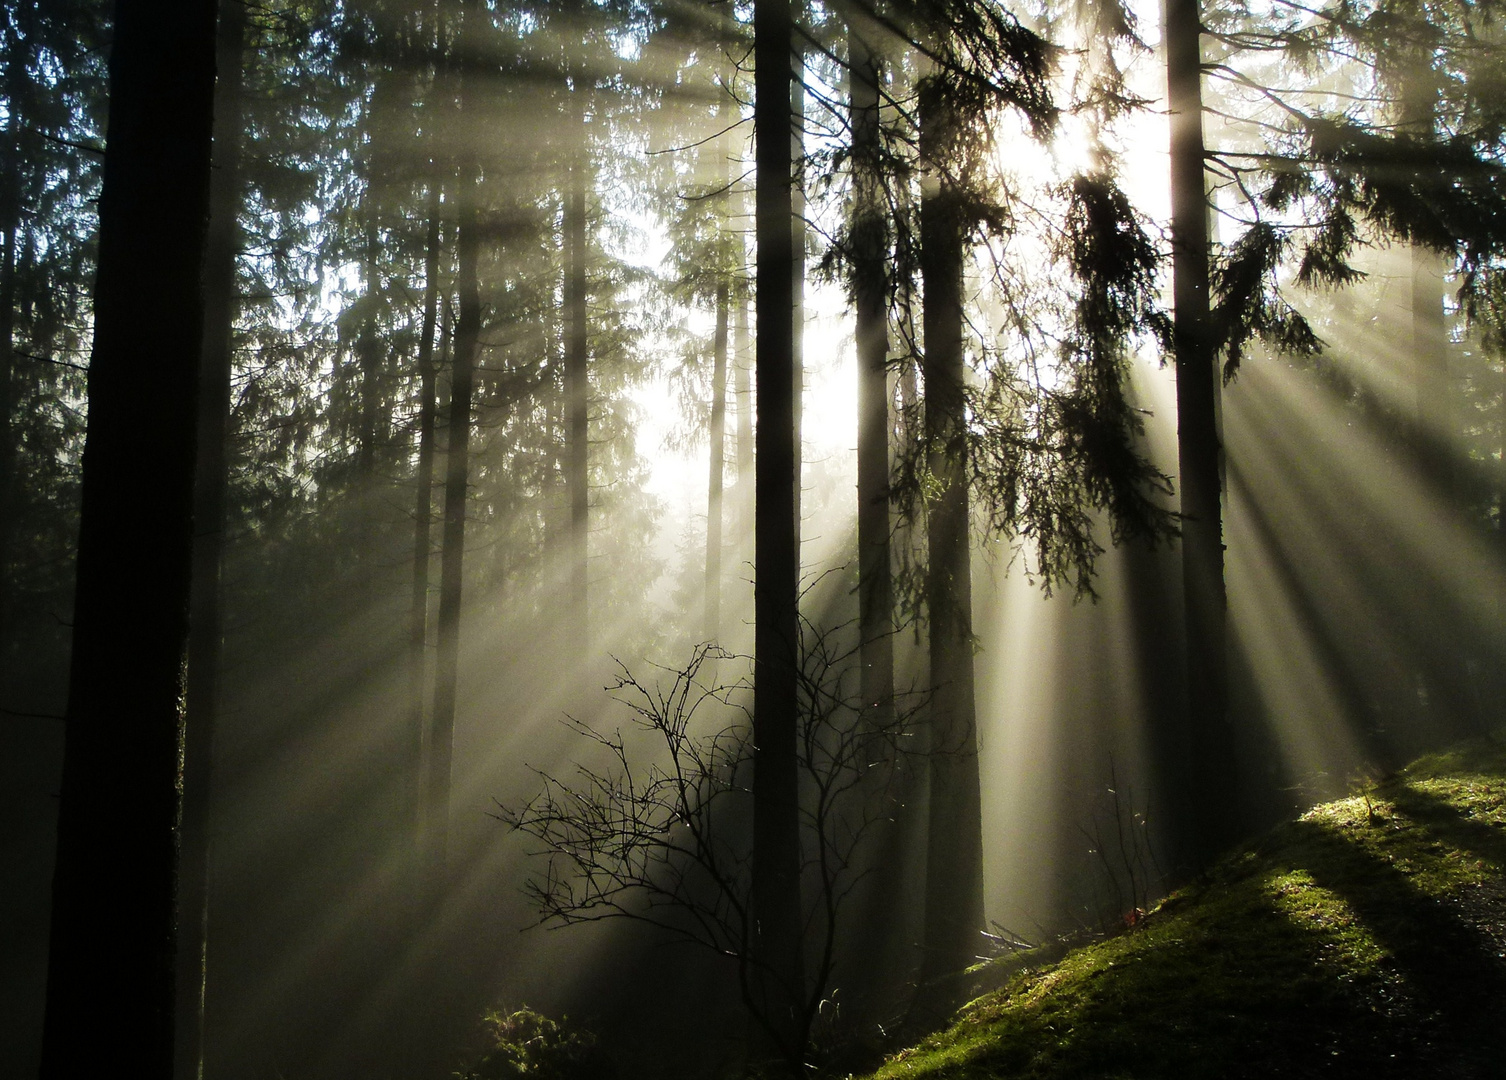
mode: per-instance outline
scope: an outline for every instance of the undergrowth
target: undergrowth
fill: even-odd
[[[967,1007],[953,1027],[890,1059],[873,1078],[1122,1078],[1295,1076],[1506,1077],[1506,746],[1483,740],[1424,760],[1350,798],[1318,807],[1222,862],[1199,885],[1174,893],[1126,933],[1073,951],[1056,963],[1024,971]]]

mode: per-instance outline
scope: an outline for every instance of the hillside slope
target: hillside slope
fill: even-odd
[[[1285,1077],[1506,1077],[1506,745],[1484,741],[1425,759],[1356,797],[1320,806],[1218,865],[1205,882],[1170,897],[1130,932],[1074,951],[1055,964],[1018,974],[1000,990],[973,1001],[953,1027],[890,1059],[873,1079],[1020,1077],[1040,1078]]]

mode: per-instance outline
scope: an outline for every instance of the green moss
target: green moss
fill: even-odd
[[[1493,1076],[1506,1054],[1506,971],[1493,935],[1506,919],[1506,748],[1483,741],[1429,758],[1354,797],[1318,807],[1218,865],[1203,886],[1174,895],[1131,932],[1079,949],[1052,966],[1025,972],[963,1010],[954,1027],[889,1060],[874,1079],[992,1077]]]

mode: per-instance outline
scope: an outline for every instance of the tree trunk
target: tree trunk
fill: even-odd
[[[1200,11],[1198,0],[1167,0],[1166,45],[1171,132],[1171,176],[1174,325],[1173,333],[1177,387],[1179,469],[1188,704],[1186,737],[1187,757],[1182,769],[1180,818],[1187,824],[1177,862],[1196,868],[1205,865],[1237,835],[1236,767],[1227,691],[1226,612],[1220,478],[1221,445],[1216,416],[1216,363],[1209,317],[1209,240],[1205,186],[1201,88]]]
[[[173,1071],[180,755],[183,745],[182,697],[192,554],[194,470],[203,322],[201,286],[208,212],[216,9],[212,0],[119,0],[115,8],[110,66],[110,118],[102,188],[87,431],[83,462],[73,643],[50,935],[50,956],[41,1073],[46,1080],[67,1080],[99,1071],[102,1052],[149,1077],[168,1077]]]
[[[469,446],[474,368],[479,339],[480,311],[478,272],[480,219],[477,205],[479,168],[473,155],[463,153],[458,171],[457,198],[457,286],[459,310],[455,329],[447,433],[446,476],[434,702],[429,759],[427,814],[430,885],[435,891],[444,888],[448,863],[452,754],[458,678]],[[475,75],[470,63],[463,64],[460,82],[460,109],[462,117],[474,116]],[[462,36],[473,35],[477,9],[468,4],[462,15]]]
[[[953,126],[960,121],[934,88],[921,91],[921,160],[928,173],[922,187],[921,217],[924,413],[929,469],[938,494],[928,500],[926,598],[928,611],[931,702],[929,818],[922,983],[960,971],[975,961],[984,924],[980,784],[978,770],[971,615],[970,539],[965,406],[962,296],[964,245],[961,197],[946,175]]]
[[[565,387],[568,415],[568,445],[567,482],[570,500],[569,555],[570,571],[568,604],[572,640],[567,644],[583,658],[587,654],[589,627],[588,617],[589,455],[589,386],[588,355],[589,349],[586,210],[587,170],[586,130],[583,114],[577,113],[578,136],[582,142],[570,169],[570,187],[565,201],[563,225],[566,261],[565,302],[569,327],[565,361]]]
[[[797,740],[798,588],[799,573],[796,399],[793,222],[791,171],[791,8],[789,0],[756,0],[754,10],[756,206],[756,367],[754,797],[752,905],[755,922],[754,959],[760,975],[749,989],[775,1049],[794,1068],[798,1064],[808,1026],[803,1016],[804,983],[801,918]]]
[[[7,38],[4,90],[8,113],[0,153],[0,243],[0,331],[0,687],[5,687],[12,639],[12,551],[16,485],[15,473],[16,451],[13,417],[16,408],[14,379],[16,278],[18,249],[21,239],[21,174],[23,162],[21,104],[28,95],[29,31],[33,14],[32,3],[19,4]]]
[[[209,913],[211,783],[222,643],[221,575],[228,475],[228,434],[233,363],[232,336],[238,306],[236,272],[239,237],[243,62],[247,17],[243,0],[221,0],[217,40],[218,78],[215,93],[213,163],[204,273],[204,329],[194,506],[194,533],[183,768],[183,798],[179,874],[179,927],[175,1075],[178,1080],[197,1080],[202,1077]]]
[[[430,188],[426,242],[425,293],[417,363],[420,380],[419,420],[409,634],[409,696],[407,748],[411,758],[409,775],[414,778],[409,820],[418,837],[423,815],[422,773],[424,733],[424,696],[427,661],[428,590],[431,555],[432,499],[436,402],[436,370],[434,348],[437,323],[441,188],[437,181]]]
[[[858,375],[858,515],[861,694],[864,708],[876,730],[887,730],[893,717],[893,591],[890,566],[888,337],[887,330],[887,277],[888,231],[885,225],[879,159],[879,74],[877,60],[859,32],[848,31],[851,94],[852,162],[855,198],[852,231],[853,284]]]
[[[736,442],[736,509],[739,525],[739,535],[744,537],[752,533],[754,454],[754,399],[752,389],[752,363],[748,304],[745,297],[739,297],[734,334],[733,362],[734,368],[734,395],[737,401]]]
[[[356,503],[359,533],[358,568],[360,584],[366,603],[374,600],[374,573],[377,560],[376,541],[376,463],[378,414],[380,406],[380,345],[377,322],[380,282],[377,264],[379,247],[375,201],[369,188],[361,206],[366,219],[362,273],[366,307],[355,348],[360,377],[357,447]],[[375,648],[374,641],[367,648]]]
[[[793,376],[794,474],[794,514],[797,560],[801,542],[803,480],[802,438],[803,426],[803,345],[805,324],[804,289],[807,262],[805,213],[806,207],[803,185],[803,126],[804,110],[805,40],[796,34],[792,39],[793,73],[791,88],[791,104],[792,122],[790,139],[791,169],[793,180],[791,187],[791,230],[793,331],[791,340]]]
[[[722,525],[726,389],[729,307],[729,286],[725,279],[718,284],[716,295],[716,319],[713,343],[712,396],[709,437],[710,447],[709,460],[707,547],[704,610],[704,637],[711,642],[719,640],[721,588]]]

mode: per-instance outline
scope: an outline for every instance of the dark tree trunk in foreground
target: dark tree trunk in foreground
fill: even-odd
[[[204,328],[194,509],[195,522],[185,712],[182,821],[179,872],[178,996],[175,1065],[176,1080],[195,1080],[202,1075],[209,911],[211,777],[222,635],[220,586],[228,468],[227,449],[233,357],[232,336],[237,309],[236,260],[239,249],[241,98],[247,14],[243,0],[221,0],[218,31],[213,160],[204,277]]]
[[[430,188],[426,237],[425,288],[417,365],[420,378],[420,391],[412,574],[410,590],[408,731],[405,746],[411,758],[409,775],[415,778],[408,820],[417,833],[423,814],[423,786],[420,777],[423,759],[424,713],[428,612],[428,594],[433,513],[432,502],[437,373],[434,358],[438,302],[438,270],[440,239],[440,184],[434,183]]]
[[[707,547],[704,610],[704,638],[712,641],[719,640],[720,626],[722,532],[729,305],[729,287],[725,279],[718,284],[715,301],[716,309],[713,349],[712,398],[710,415]]]
[[[962,289],[965,248],[960,194],[945,176],[953,124],[960,122],[935,88],[921,90],[921,158],[929,172],[921,202],[921,267],[923,291],[923,341],[924,417],[929,469],[938,492],[927,501],[928,562],[925,587],[928,612],[931,699],[930,782],[922,982],[958,972],[975,961],[984,927],[980,785],[977,753],[971,601],[970,538],[965,418]]]
[[[570,186],[565,200],[563,225],[566,262],[565,301],[568,330],[565,360],[565,387],[568,415],[568,436],[567,485],[570,499],[568,608],[571,633],[568,646],[583,656],[588,652],[589,506],[589,355],[586,195],[588,186],[585,118],[576,114],[577,134],[581,143],[570,169]]]
[[[48,1080],[67,1080],[97,1072],[106,1058],[152,1078],[172,1076],[182,687],[188,627],[195,451],[203,325],[201,286],[208,210],[216,12],[213,0],[120,0],[115,9],[110,67],[110,116],[101,200],[93,350],[88,380],[89,414],[83,464],[73,643],[51,922],[49,969],[41,1073]]]
[[[754,10],[756,205],[756,367],[754,799],[752,902],[757,937],[752,949],[762,974],[751,989],[776,1050],[794,1067],[805,1040],[803,960],[802,956],[797,741],[798,586],[796,397],[791,160],[791,9],[789,0],[756,0]]]
[[[477,205],[478,167],[473,154],[465,153],[457,173],[457,274],[458,312],[454,337],[446,450],[446,474],[434,702],[430,741],[427,810],[430,887],[443,889],[448,861],[453,737],[457,695],[471,411],[474,372],[480,325],[478,270],[480,219]],[[474,55],[463,49],[459,107],[463,117],[474,115]],[[462,16],[462,41],[475,34],[476,6],[468,5]]]
[[[1197,867],[1205,864],[1237,835],[1235,755],[1228,708],[1225,592],[1220,473],[1221,446],[1216,417],[1216,363],[1209,310],[1210,258],[1205,187],[1201,89],[1200,12],[1198,0],[1167,0],[1166,42],[1171,133],[1171,171],[1175,365],[1177,386],[1179,472],[1188,703],[1185,762],[1177,815],[1185,825],[1178,862]]]

